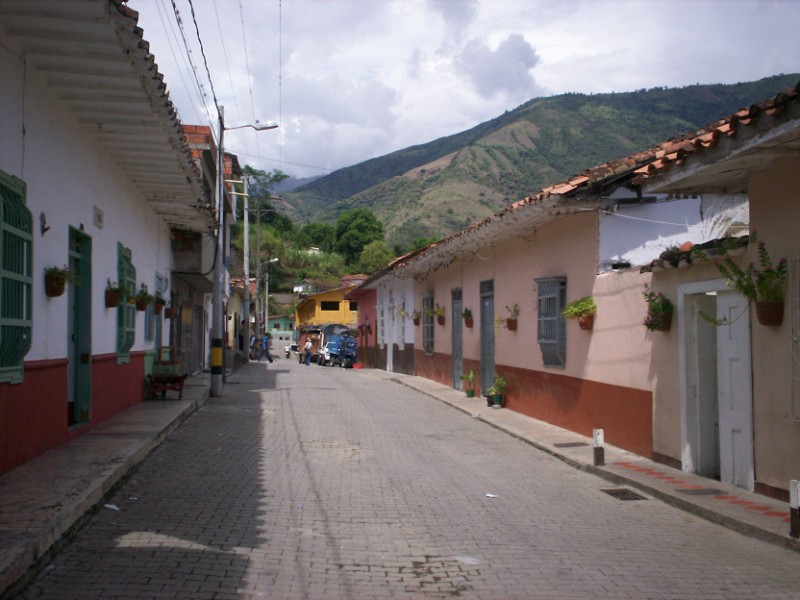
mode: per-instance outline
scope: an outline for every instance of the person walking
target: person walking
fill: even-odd
[[[304,347],[304,361],[306,365],[310,365],[311,360],[311,356],[312,342],[310,338],[307,338]]]
[[[259,354],[258,361],[260,364],[262,356],[266,356],[269,363],[273,363],[273,359],[270,354],[269,347],[269,336],[265,333],[263,337],[261,349],[261,353]]]

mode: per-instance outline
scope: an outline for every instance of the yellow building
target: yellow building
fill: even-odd
[[[297,304],[295,318],[298,329],[308,326],[320,326],[328,324],[343,324],[355,330],[358,319],[358,311],[356,302],[343,299],[345,295],[354,288],[355,284],[343,287],[309,295]]]

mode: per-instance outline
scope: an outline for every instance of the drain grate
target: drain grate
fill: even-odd
[[[610,495],[615,498],[621,500],[625,501],[642,500],[647,500],[647,498],[637,493],[632,490],[624,488],[617,489],[604,489],[600,491]]]
[[[726,493],[722,490],[710,488],[690,489],[684,489],[676,488],[676,491],[689,495],[718,495]]]
[[[554,447],[563,448],[579,447],[584,446],[589,446],[588,442],[565,442],[561,443],[553,443]]]

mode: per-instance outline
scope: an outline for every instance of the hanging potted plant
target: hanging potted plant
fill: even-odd
[[[643,295],[648,307],[647,313],[643,322],[646,328],[651,331],[669,331],[671,326],[671,322],[673,311],[673,304],[669,298],[665,297],[662,292],[656,292],[650,288],[646,283]]]
[[[787,277],[787,260],[782,258],[774,265],[763,241],[759,241],[755,231],[750,235],[749,243],[757,243],[758,264],[749,263],[744,270],[736,264],[732,259],[726,248],[721,249],[725,258],[715,266],[725,278],[728,286],[755,304],[757,317],[760,324],[767,326],[778,326],[782,324],[784,308],[784,289]]]
[[[500,408],[503,406],[505,390],[506,390],[506,380],[494,372],[493,377],[493,383],[487,390],[487,406],[495,408]]]
[[[445,310],[442,306],[437,303],[434,308],[426,311],[426,315],[429,316],[436,317],[438,325],[445,325]]]
[[[171,319],[174,315],[174,307],[170,305],[171,306],[165,306],[164,311],[164,317],[168,319]]]
[[[154,303],[154,314],[159,315],[161,314],[166,304],[166,299],[160,296],[156,296],[153,301]]]
[[[474,398],[475,392],[473,382],[476,374],[474,369],[470,369],[469,372],[460,376],[461,380],[464,381],[464,385],[466,397],[470,398]]]
[[[112,282],[109,277],[107,280],[107,285],[105,289],[105,306],[108,308],[116,308],[120,303],[123,293],[122,289],[116,282]]]
[[[137,311],[144,311],[151,302],[153,302],[153,296],[149,294],[146,284],[142,283],[138,292],[135,297],[135,303]]]
[[[470,308],[466,307],[463,310],[462,315],[466,328],[472,328],[474,323],[472,313]]]
[[[569,303],[562,313],[566,319],[577,320],[580,328],[584,330],[592,330],[596,312],[596,304],[592,296],[587,296]]]
[[[506,328],[510,331],[516,331],[517,327],[518,317],[520,313],[520,309],[519,304],[515,303],[512,307],[506,306],[506,309],[509,313],[509,317],[506,318],[505,321]]]
[[[420,311],[416,310],[415,309],[412,313],[412,319],[415,326],[417,326],[420,324],[421,316],[422,316]]]
[[[76,286],[79,282],[76,273],[65,266],[61,267],[53,266],[45,269],[45,289],[47,297],[57,297],[62,295],[65,290],[66,283],[70,283]]]

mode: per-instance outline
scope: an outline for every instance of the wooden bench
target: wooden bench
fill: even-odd
[[[168,346],[163,346],[158,350],[154,364],[153,372],[148,377],[148,399],[153,399],[157,393],[161,393],[161,398],[165,399],[167,391],[178,391],[178,399],[182,399],[184,384],[188,374],[181,371],[181,367],[179,361],[175,360],[175,349]]]

